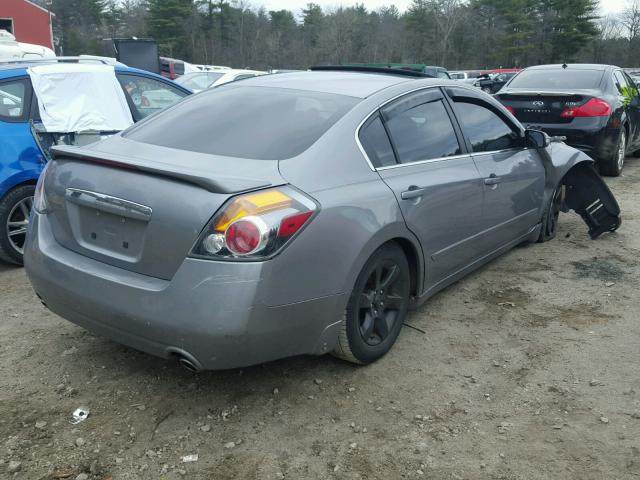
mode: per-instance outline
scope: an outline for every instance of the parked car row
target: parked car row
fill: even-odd
[[[28,231],[26,212],[15,220],[26,233],[24,264],[37,296],[55,313],[94,332],[162,358],[175,358],[191,370],[239,367],[299,354],[333,354],[357,364],[368,364],[380,358],[395,344],[408,312],[450,284],[522,242],[546,242],[556,235],[560,211],[574,210],[582,216],[593,239],[620,226],[620,209],[589,156],[538,130],[527,129],[495,98],[469,85],[441,78],[429,78],[414,70],[343,66],[255,77],[209,89],[182,100],[118,134],[84,146],[56,144],[36,186]],[[132,97],[120,76],[134,73],[114,71],[122,98]],[[21,72],[24,86],[37,91],[40,79],[30,88],[29,72]],[[10,103],[21,91],[7,90]]]
[[[227,68],[218,70],[212,69],[196,73],[190,73],[177,78],[176,83],[197,92],[220,85],[231,82],[245,79],[267,74],[269,72],[241,69],[230,69]]]

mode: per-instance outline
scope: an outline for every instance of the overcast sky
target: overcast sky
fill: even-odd
[[[351,6],[357,3],[362,3],[369,9],[375,9],[386,5],[395,4],[400,10],[404,10],[412,3],[411,0],[363,0],[359,2],[348,0],[312,0],[323,7]],[[286,0],[250,0],[251,4],[257,7],[263,4],[267,10],[289,9],[298,14],[307,2],[307,0],[300,1]],[[612,13],[616,13],[623,9],[627,0],[600,0],[604,14]]]

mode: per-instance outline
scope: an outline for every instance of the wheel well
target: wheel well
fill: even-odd
[[[418,265],[419,257],[413,244],[408,239],[398,237],[386,243],[396,243],[401,247],[408,261],[410,274],[410,291],[412,296],[416,296],[420,294],[418,290],[419,274]]]
[[[5,194],[0,197],[1,198],[3,198],[12,191],[16,189],[24,186],[31,185],[35,186],[37,184],[37,180],[33,179],[30,179],[17,184],[13,186],[5,192]]]

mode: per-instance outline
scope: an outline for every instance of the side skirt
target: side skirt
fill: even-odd
[[[508,243],[488,254],[474,261],[474,262],[449,276],[427,290],[418,297],[414,297],[410,305],[411,310],[419,307],[430,298],[445,288],[461,279],[470,273],[474,271],[522,243],[534,241],[538,238],[542,225],[537,224],[527,233]]]

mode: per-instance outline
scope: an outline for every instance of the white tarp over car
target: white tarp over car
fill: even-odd
[[[46,131],[60,133],[92,131],[109,132],[123,130],[133,124],[133,118],[121,86],[115,75],[114,66],[79,64],[57,63],[53,64],[31,67],[28,70],[38,102],[41,120]]]

